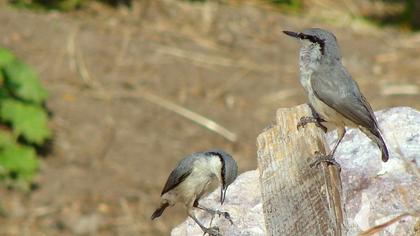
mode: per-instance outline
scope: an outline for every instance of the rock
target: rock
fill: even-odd
[[[336,152],[336,160],[340,163],[342,170],[341,174],[348,235],[356,235],[362,231],[386,222],[403,213],[420,209],[420,112],[407,107],[399,107],[381,111],[376,113],[380,127],[384,134],[390,153],[390,160],[384,164],[381,160],[380,152],[376,145],[357,129],[350,129]],[[265,235],[265,229],[259,181],[258,170],[242,173],[233,184],[229,187],[225,203],[222,207],[219,202],[220,188],[200,201],[202,205],[229,212],[234,221],[233,225],[223,218],[216,216],[211,226],[218,226],[222,235]],[[413,235],[416,221],[415,217],[407,216],[382,230],[379,235]],[[188,218],[185,222],[173,229],[171,236],[196,235],[203,235],[202,231],[193,220]],[[210,222],[210,216],[197,210],[196,212],[198,219],[208,226]],[[327,140],[331,148],[336,140],[336,133],[328,133]]]
[[[349,235],[353,235],[394,218],[399,215],[406,212],[420,209],[420,177],[419,173],[420,161],[420,112],[407,107],[402,107],[384,110],[376,113],[380,127],[384,134],[386,143],[390,152],[390,160],[385,163],[381,161],[380,152],[376,145],[358,130],[354,129],[349,129],[337,152],[337,160],[343,169],[341,175]],[[406,217],[384,229],[380,235],[413,235],[415,222],[414,217]],[[330,147],[335,140],[335,135],[330,133],[327,137]]]

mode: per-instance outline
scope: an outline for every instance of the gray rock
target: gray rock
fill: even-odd
[[[384,133],[386,142],[390,150],[390,159],[386,164],[381,161],[379,149],[363,134],[359,130],[353,129],[348,130],[346,135],[336,154],[336,159],[340,163],[342,170],[341,174],[343,186],[348,235],[356,235],[362,231],[392,219],[400,214],[420,209],[420,112],[407,107],[400,107],[384,110],[376,113],[380,127]],[[260,190],[258,170],[242,173],[229,188],[225,204],[220,206],[219,199],[220,189],[215,191],[206,198],[200,201],[202,205],[230,212],[235,225],[231,225],[228,221],[216,216],[211,226],[219,226],[222,235],[265,235],[265,229]],[[413,217],[407,216],[381,231],[378,235],[412,235],[416,221]],[[171,236],[192,235],[202,235],[202,232],[192,219],[188,219],[173,230]],[[211,218],[205,213],[197,211],[198,219],[209,225]],[[329,133],[326,137],[331,149],[336,139],[336,133]]]
[[[379,124],[390,152],[390,160],[385,163],[381,161],[380,152],[376,145],[358,130],[354,129],[348,130],[344,141],[339,147],[336,157],[342,168],[342,182],[349,235],[355,235],[361,231],[385,222],[403,213],[420,209],[420,177],[419,173],[420,161],[420,112],[407,107],[402,107],[384,110],[376,113]],[[380,235],[408,235],[413,234],[415,220],[411,217],[406,217],[397,223],[393,224],[380,233]],[[331,146],[335,142],[336,134],[328,134],[327,139]]]

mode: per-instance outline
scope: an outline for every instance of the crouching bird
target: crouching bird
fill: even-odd
[[[228,220],[233,223],[228,212],[224,212],[204,207],[199,204],[199,199],[213,191],[221,183],[220,203],[223,204],[228,186],[236,179],[238,170],[237,164],[231,155],[220,149],[213,149],[211,150],[194,153],[181,160],[169,176],[162,191],[160,205],[154,212],[151,217],[152,220],[160,216],[168,206],[172,206],[178,203],[184,204],[186,208],[188,216],[192,218],[197,223],[204,233],[214,236],[220,236],[218,227],[206,228],[195,216],[193,210],[195,208],[206,211],[213,216],[216,214],[222,215]]]

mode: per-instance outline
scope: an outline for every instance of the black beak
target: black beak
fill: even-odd
[[[301,35],[303,34],[291,31],[283,31],[283,33],[289,36],[296,38],[301,38]]]
[[[222,187],[221,188],[221,196],[220,194],[221,199],[220,197],[221,204],[221,206],[224,202],[226,194],[226,190],[228,190]]]

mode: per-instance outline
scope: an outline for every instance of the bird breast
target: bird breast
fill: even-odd
[[[300,81],[307,93],[311,93],[312,89],[310,83],[310,79],[313,72],[318,69],[320,59],[322,54],[321,53],[321,49],[319,45],[313,43],[303,42],[303,45],[300,51],[300,59],[299,63],[300,67]]]
[[[221,173],[222,163],[218,157],[212,157],[199,159],[194,163],[194,168],[191,174],[196,183],[193,183],[197,195],[203,195],[204,193],[208,193],[215,189],[221,181]]]
[[[211,157],[204,157],[196,160],[193,164],[193,168],[191,174],[181,183],[175,188],[162,196],[162,199],[172,204],[179,202],[184,202],[185,205],[192,204],[192,202],[196,199],[201,197],[213,191],[218,186],[221,181],[221,170],[222,164],[219,158]]]

